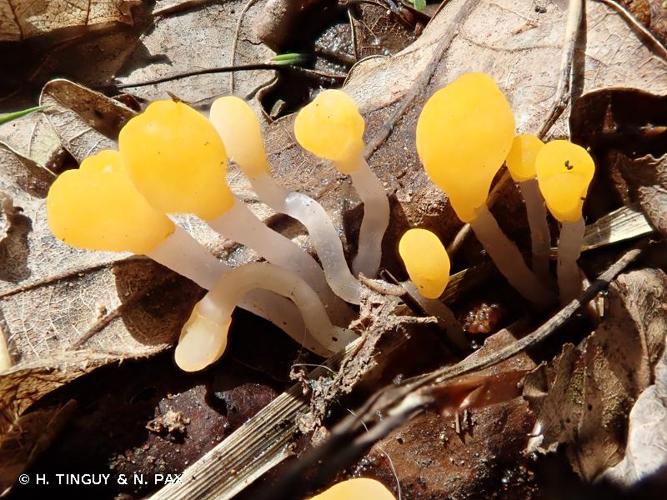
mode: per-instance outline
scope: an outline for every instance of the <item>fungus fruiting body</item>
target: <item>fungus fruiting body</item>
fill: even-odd
[[[210,289],[230,268],[212,255],[186,232],[173,224],[167,216],[147,203],[127,176],[118,152],[106,150],[84,159],[79,169],[68,170],[59,176],[51,186],[47,199],[47,216],[50,229],[55,236],[71,246],[88,250],[101,250],[142,254],[183,276],[187,277],[205,289]],[[273,294],[259,291],[250,294],[238,305],[267,319],[287,331],[293,338],[302,339],[304,330],[303,323],[292,303]],[[316,347],[315,351],[322,355],[323,350]]]
[[[304,280],[294,273],[280,267],[267,263],[251,263],[232,270],[196,305],[190,318],[184,326],[175,353],[175,360],[179,367],[186,371],[198,371],[218,360],[225,351],[232,312],[244,295],[252,290],[259,289],[269,290],[292,300],[302,314],[305,325],[319,344],[331,355],[356,337],[351,331],[332,325],[320,298]]]
[[[513,179],[518,185],[525,202],[531,237],[532,261],[534,272],[545,282],[549,281],[550,234],[547,219],[547,211],[537,183],[535,168],[535,159],[544,144],[538,137],[528,134],[523,134],[515,137],[510,151],[506,159],[506,164]]]
[[[475,234],[506,279],[527,299],[539,307],[546,307],[551,301],[550,292],[527,266],[519,250],[504,234],[487,208],[486,201],[492,180],[510,151],[514,135],[514,119],[508,101],[489,76],[481,73],[470,73],[462,76],[433,95],[426,103],[419,117],[417,125],[417,152],[431,180],[447,194],[453,208],[461,220],[470,224]]]
[[[451,340],[459,347],[464,349],[468,346],[461,327],[450,309],[438,299],[444,291],[450,278],[450,260],[445,248],[438,237],[430,231],[419,228],[414,228],[405,232],[399,242],[399,254],[405,266],[411,281],[404,284],[426,313],[436,317],[441,325],[447,332]]]
[[[364,212],[359,233],[358,250],[352,265],[354,271],[373,278],[379,269],[382,252],[382,240],[389,222],[390,213],[388,199],[383,186],[377,177],[371,170],[363,156],[364,143],[363,138],[365,123],[353,99],[341,90],[325,90],[297,114],[294,125],[295,136],[302,147],[319,157],[331,161],[340,172],[350,176],[353,184],[364,205]]]
[[[342,243],[333,223],[324,209],[319,203],[304,194],[287,191],[272,178],[261,134],[260,125],[256,115],[247,103],[238,97],[228,96],[215,100],[210,111],[210,120],[220,135],[230,156],[239,166],[249,179],[257,196],[275,211],[289,215],[302,223],[306,228],[322,265],[327,282],[335,293],[344,300],[358,305],[361,295],[361,285],[352,275],[345,260]]]
[[[594,175],[595,167],[593,159],[584,148],[565,140],[556,140],[548,143],[540,150],[536,158],[536,171],[540,190],[552,215],[562,224],[558,246],[558,256],[557,273],[561,302],[566,303],[576,297],[581,290],[582,284],[581,276],[577,263],[581,250],[585,226],[582,214],[583,204],[591,181]]]
[[[120,132],[119,149],[130,176],[137,188],[152,205],[167,213],[190,213],[206,220],[211,227],[225,237],[250,247],[269,261],[296,272],[313,287],[325,302],[330,313],[343,323],[349,319],[350,313],[342,301],[332,293],[327,285],[323,271],[314,259],[291,240],[265,226],[247,207],[232,194],[226,180],[227,156],[223,142],[215,129],[207,119],[183,103],[169,100],[154,102],[141,114],[131,119]]]
[[[394,496],[383,484],[376,480],[368,478],[353,478],[338,483],[332,486],[323,492],[311,498],[310,500],[395,500]]]

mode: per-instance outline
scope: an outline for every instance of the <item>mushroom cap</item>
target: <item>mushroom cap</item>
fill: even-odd
[[[423,229],[416,228],[405,231],[399,243],[399,253],[403,261],[409,276],[422,296],[431,299],[436,299],[444,292],[450,277],[450,260],[445,248],[438,237],[430,231]]]
[[[368,478],[353,478],[338,483],[332,486],[323,492],[311,498],[311,500],[395,500],[394,496],[383,484],[376,480]]]
[[[475,219],[479,210],[486,202],[491,183],[510,150],[515,131],[514,117],[509,103],[492,78],[484,73],[466,73],[431,96],[424,106],[417,123],[416,136],[417,152],[431,180],[445,192],[459,218],[466,223]]]
[[[231,318],[221,322],[216,321],[210,317],[201,313],[198,303],[194,308],[190,317],[183,327],[174,355],[177,366],[184,371],[191,372],[202,370],[219,359],[226,349]]]
[[[220,136],[229,155],[250,178],[270,173],[268,161],[264,146],[260,124],[254,111],[245,100],[235,96],[225,96],[215,100],[210,108],[209,119]]]
[[[158,245],[174,231],[174,225],[165,214],[153,208],[136,189],[128,177],[117,151],[106,150],[84,159],[79,169],[68,170],[61,174],[50,187],[46,202],[48,225],[55,236],[71,246],[90,250],[127,251],[137,254],[147,254]]]
[[[137,188],[153,206],[167,213],[192,213],[204,219],[214,219],[233,206],[233,197],[226,181],[227,158],[223,143],[215,129],[205,117],[184,103],[170,100],[152,102],[144,112],[131,119],[121,130],[119,138],[119,150],[131,178]]]
[[[565,140],[556,140],[548,143],[540,150],[536,158],[536,171],[539,188],[552,215],[561,222],[573,222],[579,220],[582,216],[582,210],[584,201],[595,171],[595,164],[589,153],[582,147]]]
[[[354,100],[347,94],[340,90],[330,89],[322,92],[309,104],[300,110],[295,120],[294,129],[297,140],[302,147],[319,157],[332,161],[340,172],[347,174],[357,169],[358,160],[364,149],[363,138],[365,123]]]
[[[535,161],[537,154],[545,144],[537,136],[529,134],[523,134],[515,136],[510,151],[505,161],[509,171],[512,177],[515,182],[524,182],[532,179],[536,177],[535,165]]]

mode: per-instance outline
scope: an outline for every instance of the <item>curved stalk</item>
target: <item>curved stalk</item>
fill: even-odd
[[[577,262],[581,252],[585,229],[585,224],[583,218],[573,222],[562,222],[558,248],[557,274],[560,298],[562,304],[568,303],[579,295],[582,290],[582,278]]]
[[[311,286],[323,301],[328,312],[337,324],[347,325],[352,318],[352,311],[340,298],[333,294],[326,281],[324,273],[313,257],[308,254],[295,243],[281,234],[270,229],[247,208],[242,202],[235,198],[233,206],[221,216],[208,222],[211,227],[225,237],[245,245],[254,250],[267,260],[272,263],[295,272]]]
[[[485,205],[479,212],[477,218],[469,222],[476,236],[487,252],[500,272],[515,289],[526,299],[540,308],[547,308],[553,301],[552,294],[540,281],[537,277],[526,265],[520,252],[515,244],[502,232],[495,219]]]
[[[547,221],[547,210],[536,179],[530,179],[530,180],[518,183],[519,188],[524,199],[526,208],[531,237],[532,265],[533,270],[543,282],[547,283],[551,280],[549,270],[550,248],[550,233]]]
[[[338,351],[357,337],[350,331],[333,325],[326,314],[326,310],[319,297],[309,285],[299,276],[278,266],[267,263],[251,263],[235,269],[226,275],[196,306],[190,318],[183,328],[175,354],[177,365],[186,371],[196,371],[204,368],[219,359],[225,351],[232,312],[242,297],[251,290],[260,288],[279,294],[292,300],[301,313],[306,327],[314,334],[317,341],[332,353]]]
[[[382,241],[389,223],[390,211],[388,198],[384,188],[376,175],[372,172],[365,159],[360,158],[358,168],[349,173],[356,191],[364,205],[364,213],[359,233],[358,250],[352,265],[355,274],[363,273],[366,277],[375,277],[379,269],[382,253]]]
[[[288,192],[267,174],[254,177],[250,177],[251,184],[261,200],[265,202],[275,211],[289,215],[303,224],[306,228],[323,268],[326,279],[333,292],[347,302],[359,305],[361,297],[361,285],[351,273],[346,262],[340,237],[329,216],[321,205],[313,199],[303,194],[296,192]]]
[[[214,287],[221,277],[234,269],[217,259],[191,236],[177,225],[175,231],[158,246],[146,256],[179,274],[191,280],[204,289],[209,290]],[[296,341],[318,355],[325,357],[329,351],[319,344],[307,331],[299,312],[292,302],[276,294],[263,290],[254,290],[249,293],[239,302],[238,306],[269,321],[284,331]]]

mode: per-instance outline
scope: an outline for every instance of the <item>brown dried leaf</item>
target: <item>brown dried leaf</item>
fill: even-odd
[[[275,53],[259,41],[254,29],[264,10],[263,2],[256,2],[246,10],[247,0],[230,0],[223,2],[214,2],[174,15],[157,18],[154,28],[145,33],[135,51],[127,60],[123,68],[118,71],[121,83],[140,82],[185,72],[231,65],[251,64],[267,62]],[[191,77],[129,90],[133,93],[147,99],[166,98],[169,92],[191,103],[229,93],[232,73],[219,73]],[[245,96],[264,82],[268,83],[274,76],[273,71],[242,71],[234,75],[236,95]],[[239,19],[241,23],[238,38],[236,54],[232,58],[236,29]],[[188,1],[178,1],[168,6],[172,8]]]
[[[664,347],[667,315],[664,305],[667,300],[667,278],[662,271],[647,269],[621,275],[610,289],[608,309],[602,322],[591,336],[578,348],[570,344],[565,345],[561,354],[550,366],[541,368],[527,378],[524,395],[537,416],[536,437],[528,444],[528,451],[554,451],[560,444],[566,444],[568,457],[573,468],[585,479],[591,480],[620,461],[623,456],[629,411],[639,394],[651,383],[653,368]]]
[[[54,31],[70,28],[85,28],[117,22],[129,24],[133,22],[130,10],[132,6],[138,4],[138,0],[42,0],[32,1],[10,0],[0,0],[0,41],[16,41],[48,34]]]

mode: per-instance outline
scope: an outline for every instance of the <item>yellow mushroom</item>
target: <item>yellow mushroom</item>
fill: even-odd
[[[544,282],[550,282],[549,266],[550,250],[551,243],[549,227],[547,221],[547,211],[536,180],[535,161],[538,153],[545,144],[537,136],[526,134],[515,136],[510,151],[506,159],[506,164],[513,179],[518,185],[525,202],[528,221],[530,229],[531,239],[532,261],[533,269]]]
[[[405,232],[399,242],[399,254],[405,266],[411,281],[402,284],[410,292],[426,313],[437,318],[440,326],[446,331],[449,338],[460,349],[467,350],[469,346],[462,329],[453,312],[442,302],[438,299],[444,291],[450,278],[450,260],[446,250],[438,237],[430,231],[419,228],[413,228]]]
[[[149,205],[129,180],[117,152],[107,150],[85,159],[79,169],[64,171],[52,185],[47,196],[47,213],[49,227],[55,236],[72,246],[84,249],[149,254],[175,230],[174,224],[165,214]]]
[[[369,277],[374,277],[379,269],[382,252],[382,240],[389,222],[390,213],[388,200],[384,188],[378,178],[370,169],[363,156],[364,143],[363,138],[365,123],[353,99],[343,91],[330,89],[322,92],[298,113],[294,125],[296,139],[302,147],[319,157],[331,161],[340,172],[350,176],[353,184],[364,206],[364,213],[359,233],[358,250],[352,266],[355,273],[362,273]]]
[[[395,500],[394,496],[383,484],[376,480],[368,478],[353,478],[337,483],[323,492],[311,498],[310,500]]]
[[[591,181],[595,172],[595,164],[589,153],[583,148],[566,140],[557,140],[547,143],[539,152],[536,159],[536,172],[540,190],[552,215],[561,222],[561,230],[559,238],[557,272],[561,303],[568,303],[580,293],[582,286],[581,274],[577,265],[584,237],[585,225],[582,215],[583,204]]]
[[[492,180],[502,165],[511,148],[514,136],[514,119],[508,101],[490,76],[480,73],[468,73],[436,92],[426,103],[418,119],[416,141],[418,154],[431,180],[446,193],[453,208],[461,220],[468,222],[499,270],[513,286],[527,299],[539,307],[546,307],[551,301],[551,294],[545,286],[526,265],[518,249],[501,230],[486,206],[486,202]]]

